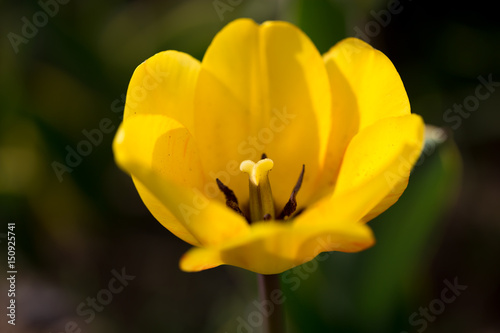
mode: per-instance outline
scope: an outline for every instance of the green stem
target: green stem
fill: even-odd
[[[268,275],[258,274],[259,296],[261,300],[261,304],[266,304],[267,306],[268,312],[263,314],[264,316],[264,333],[284,333],[285,329],[283,303],[283,297],[280,286],[280,275],[278,274]]]

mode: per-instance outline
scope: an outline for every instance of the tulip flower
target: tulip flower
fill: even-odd
[[[411,170],[422,149],[424,125],[420,116],[411,113],[408,98],[399,74],[385,55],[359,39],[348,38],[339,42],[322,56],[307,36],[294,25],[284,22],[266,22],[260,25],[249,19],[239,19],[230,23],[215,36],[201,62],[187,54],[176,51],[160,52],[139,65],[132,76],[127,94],[123,121],[118,130],[113,145],[116,162],[132,179],[144,203],[157,220],[175,235],[193,246],[180,260],[180,268],[185,271],[199,271],[222,265],[232,265],[262,274],[277,274],[313,259],[324,251],[358,252],[374,245],[374,236],[366,223],[395,203],[406,188]]]

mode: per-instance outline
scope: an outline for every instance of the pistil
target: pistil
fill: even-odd
[[[274,164],[272,160],[268,158],[264,158],[256,163],[247,159],[240,164],[240,170],[248,174],[249,176],[249,199],[250,219],[252,222],[264,220],[270,220],[275,218],[275,207],[268,175],[270,170],[273,168]]]

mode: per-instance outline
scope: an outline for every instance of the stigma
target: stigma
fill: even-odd
[[[240,170],[248,174],[249,175],[249,179],[255,186],[259,186],[260,183],[267,180],[268,175],[269,171],[274,167],[274,163],[270,158],[265,158],[260,160],[256,163],[250,160],[243,161],[240,165]]]

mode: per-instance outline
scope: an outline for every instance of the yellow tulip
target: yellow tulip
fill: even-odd
[[[117,164],[131,176],[142,199],[154,217],[175,235],[194,246],[179,261],[183,271],[198,271],[226,264],[263,274],[277,274],[313,259],[323,251],[357,252],[374,245],[374,236],[366,223],[397,201],[407,185],[410,172],[422,149],[424,125],[420,116],[411,114],[408,98],[399,75],[391,62],[384,54],[358,39],[350,38],[341,41],[322,56],[305,34],[292,24],[272,21],[259,25],[249,19],[239,19],[230,23],[217,34],[200,62],[185,53],[174,51],[160,52],[139,65],[133,75],[128,89],[123,121],[112,144]],[[296,196],[297,210],[290,210],[286,219],[277,218],[291,196]],[[232,194],[234,198],[226,203],[225,194]],[[262,199],[264,203],[256,209],[251,208]],[[264,152],[269,158],[260,159]],[[224,194],[218,186],[226,187]]]

